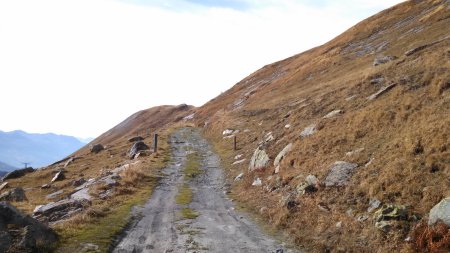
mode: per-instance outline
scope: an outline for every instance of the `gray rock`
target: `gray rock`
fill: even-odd
[[[278,166],[283,159],[292,149],[293,144],[291,143],[289,143],[276,157],[274,161],[274,166]]]
[[[339,115],[344,113],[344,111],[342,110],[333,110],[323,117],[324,119],[328,119]]]
[[[10,179],[14,179],[22,177],[27,174],[35,171],[32,167],[28,167],[28,168],[21,169],[10,172],[3,177],[2,180],[3,181]]]
[[[72,157],[68,159],[65,164],[64,167],[65,168],[71,163],[75,160],[74,157]]]
[[[252,186],[262,186],[262,180],[259,178],[257,178],[257,180],[256,178],[252,184]]]
[[[245,173],[240,173],[239,175],[235,177],[234,181],[238,181],[241,180],[244,174]]]
[[[144,139],[144,138],[140,136],[135,136],[137,137],[133,137],[128,140],[130,142],[137,142],[145,140]]]
[[[41,186],[41,189],[46,189],[51,188],[51,185],[49,184],[45,184]]]
[[[104,150],[104,146],[101,144],[94,144],[96,145],[92,146],[91,151],[91,153],[98,153],[103,150]]]
[[[233,134],[234,130],[232,129],[227,129],[225,130],[224,130],[222,134],[225,136]]]
[[[358,167],[358,165],[353,163],[350,163],[342,161],[338,161],[334,163],[334,164],[330,169],[330,171],[327,176],[325,180],[325,186],[329,187],[334,186],[345,186],[348,182],[352,175],[354,170]]]
[[[270,132],[266,134],[264,138],[264,141],[267,142],[273,141],[275,139],[272,133],[273,132]]]
[[[58,191],[57,191],[53,193],[47,195],[46,198],[47,199],[53,199],[58,197],[65,192],[63,191],[65,190],[60,190]]]
[[[439,220],[446,224],[448,226],[450,226],[450,197],[446,197],[437,204],[430,210],[428,224],[432,225],[439,221]]]
[[[391,229],[392,225],[392,222],[390,221],[386,221],[382,220],[384,221],[375,222],[375,227],[383,231],[383,232],[387,232]]]
[[[394,60],[398,58],[395,56],[380,56],[382,57],[378,57],[374,59],[373,66],[376,66],[384,64]]]
[[[385,77],[378,77],[374,78],[370,80],[370,84],[374,84],[374,85],[383,83],[385,79],[383,78]]]
[[[369,202],[369,206],[367,210],[368,213],[369,211],[369,213],[376,209],[381,205],[381,201],[380,201],[377,199],[371,199]]]
[[[240,164],[246,161],[245,157],[244,159],[239,160],[232,163],[232,165],[235,165]]]
[[[16,246],[22,246],[23,251],[27,252],[31,250],[35,250],[37,240],[44,245],[49,245],[55,243],[58,239],[57,234],[50,228],[29,216],[25,215],[20,212],[14,207],[6,202],[0,202],[0,221],[7,225],[11,224],[20,227],[25,228],[24,237],[20,240],[21,244]],[[9,233],[6,231],[2,231],[0,234],[0,248],[5,246],[13,241],[19,241],[19,240],[13,240],[4,232]]]
[[[57,202],[52,202],[48,204],[39,206],[36,207],[33,213],[34,217],[51,222],[58,221],[62,219],[68,218],[70,213],[73,213],[74,210],[82,209],[83,205],[81,201],[76,200],[72,199],[64,199]]]
[[[24,189],[19,187],[18,188],[14,188],[9,191],[4,193],[0,195],[0,201],[14,201],[19,202],[27,200]]]
[[[72,186],[77,187],[82,185],[87,182],[86,181],[84,178],[82,178],[72,181]]]
[[[315,133],[316,131],[316,124],[312,124],[310,125],[303,130],[300,134],[301,137],[306,137],[311,135]]]
[[[348,156],[352,156],[361,152],[365,150],[364,148],[360,148],[353,151],[347,152],[346,153],[345,155]]]
[[[316,176],[312,175],[308,175],[305,180],[308,185],[317,185],[319,181],[318,180]]]
[[[374,216],[374,220],[377,222],[395,220],[406,220],[407,218],[407,210],[405,206],[401,205],[387,204],[389,205],[384,205],[375,212]]]
[[[134,143],[132,147],[129,152],[129,156],[131,159],[135,158],[136,155],[141,151],[145,150],[149,150],[149,146],[147,146],[144,142],[140,141],[139,141],[135,143]]]
[[[259,147],[259,148],[256,149],[251,159],[249,167],[249,171],[251,171],[259,169],[265,169],[267,166],[270,159],[265,151]]]
[[[60,172],[57,172],[53,178],[52,177],[51,183],[58,181],[64,180],[65,179],[64,172],[62,171],[58,171]]]
[[[71,199],[78,200],[83,201],[81,200],[86,200],[90,201],[92,198],[92,197],[89,193],[89,188],[84,188],[74,193],[70,196]]]
[[[373,94],[368,97],[367,96],[367,100],[373,100],[377,98],[391,89],[396,86],[396,83],[390,83],[390,84],[384,87],[380,88],[380,90]]]
[[[95,244],[91,243],[83,243],[82,246],[81,253],[96,252],[100,252],[99,250],[99,246]]]

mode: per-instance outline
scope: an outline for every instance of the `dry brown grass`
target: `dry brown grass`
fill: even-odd
[[[415,249],[419,252],[442,253],[450,251],[450,228],[446,225],[442,223],[439,223],[433,226],[429,227],[426,222],[419,222],[413,229],[413,238],[415,246]]]
[[[223,159],[230,181],[241,172],[247,172],[248,163],[255,149],[266,133],[271,132],[276,139],[265,146],[272,162],[278,153],[289,143],[293,142],[293,151],[287,155],[281,164],[280,179],[284,186],[276,192],[268,192],[264,190],[274,169],[271,164],[264,173],[247,173],[243,180],[233,186],[234,195],[250,210],[259,215],[261,208],[265,211],[260,214],[268,222],[289,232],[299,245],[305,246],[313,252],[370,252],[373,248],[381,252],[407,252],[412,251],[405,240],[411,228],[411,222],[397,222],[392,230],[387,234],[378,230],[370,221],[359,222],[355,219],[361,215],[368,215],[367,210],[370,199],[376,198],[385,203],[408,205],[410,213],[425,217],[431,208],[443,198],[450,195],[450,186],[446,179],[450,178],[450,94],[448,89],[450,80],[450,41],[446,40],[407,57],[403,55],[407,50],[439,40],[450,34],[450,20],[447,12],[441,12],[444,1],[408,1],[362,22],[327,44],[279,62],[264,67],[243,80],[229,90],[197,110],[197,125],[202,127],[208,122],[203,132],[215,145],[216,149]],[[323,180],[332,164],[340,159],[360,165],[346,188],[334,189],[322,188],[316,193],[298,198],[298,208],[289,211],[278,205],[279,200],[291,192],[307,175],[312,174]],[[239,150],[233,151],[230,139],[223,139],[221,132],[228,127],[242,131],[237,135]],[[365,99],[391,81],[397,84],[393,89],[372,101]],[[396,55],[398,59],[386,64],[374,67],[373,60],[377,55]],[[319,130],[308,138],[299,138],[300,131],[315,122]],[[367,46],[379,45],[388,42],[385,49],[356,55]],[[256,87],[241,108],[234,108],[234,102]],[[339,108],[346,113],[334,118],[323,119],[324,114]],[[236,154],[242,154],[248,161],[239,165],[231,165]],[[257,176],[263,180],[263,187],[252,187],[251,183]],[[384,84],[371,84],[373,77],[385,78]],[[319,202],[331,208],[328,213],[318,208]],[[365,148],[359,153],[348,157],[346,153],[360,148]],[[340,221],[344,225],[339,229],[334,225]],[[351,209],[351,217],[345,213]],[[283,128],[290,123],[291,129]],[[345,99],[355,95],[351,101]]]
[[[127,186],[135,186],[142,180],[146,177],[148,176],[144,171],[142,167],[137,165],[133,165],[127,169],[123,171],[119,174],[121,178],[123,183]]]

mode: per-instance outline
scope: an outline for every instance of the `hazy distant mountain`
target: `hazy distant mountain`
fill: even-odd
[[[0,171],[10,171],[16,169],[16,167],[10,165],[0,161]]]
[[[31,134],[18,130],[16,131],[6,132],[0,131],[0,161],[1,161],[14,167],[23,167],[25,162],[30,163],[31,166],[36,168],[45,166],[63,158],[69,155],[86,144],[71,136],[51,134]],[[6,171],[11,171],[11,169],[7,169]]]
[[[91,137],[88,138],[76,138],[81,142],[87,144],[91,142],[91,141],[95,139]]]

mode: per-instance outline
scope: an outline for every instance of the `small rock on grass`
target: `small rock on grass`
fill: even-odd
[[[260,178],[257,178],[252,184],[252,186],[262,186],[262,182]]]

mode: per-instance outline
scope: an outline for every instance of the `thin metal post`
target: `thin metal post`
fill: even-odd
[[[156,132],[154,135],[154,143],[153,147],[154,149],[154,153],[158,152],[157,151],[158,141],[158,135]]]
[[[233,145],[235,152],[237,149],[237,137],[238,136],[234,135],[233,141]]]

